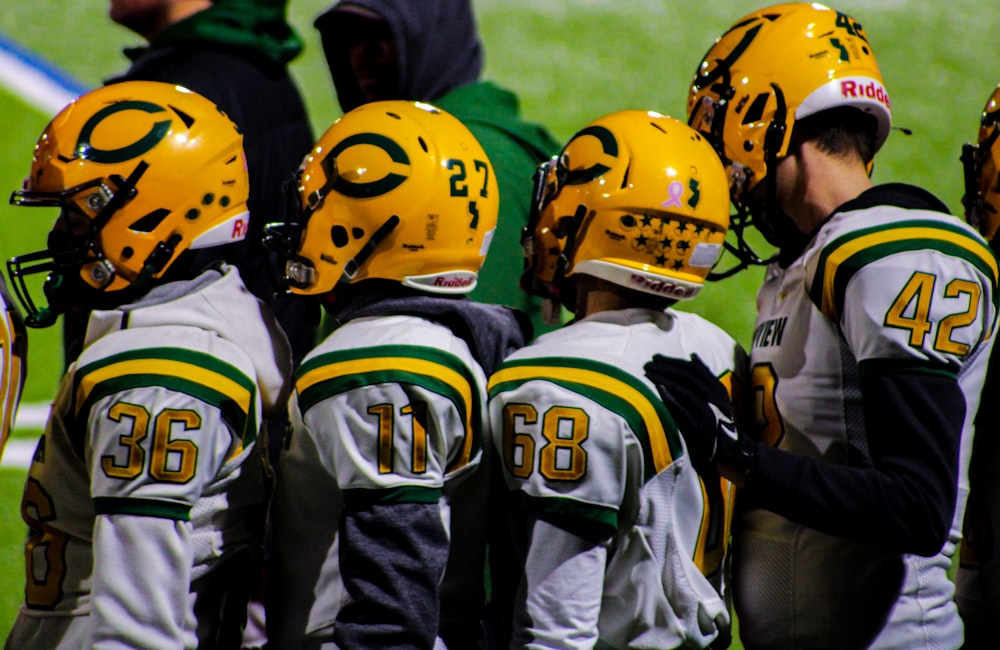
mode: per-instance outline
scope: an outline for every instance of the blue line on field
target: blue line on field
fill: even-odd
[[[9,37],[0,32],[0,84],[29,104],[49,114],[53,115],[72,100],[91,89],[84,84],[42,57],[17,43]]]
[[[65,89],[68,94],[78,96],[91,89],[90,88],[53,64],[35,53],[22,46],[0,32],[0,52],[4,52],[11,56],[15,57],[25,64],[39,71],[54,83]]]

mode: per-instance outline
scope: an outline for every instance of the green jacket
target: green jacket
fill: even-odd
[[[294,59],[302,50],[302,40],[285,19],[287,0],[214,0],[211,6],[175,24],[163,32],[150,45],[153,49],[182,42],[198,41],[223,45],[230,49],[249,51],[275,64],[284,65]]]
[[[519,282],[524,258],[520,242],[522,229],[527,223],[533,191],[533,174],[538,165],[560,151],[560,145],[544,126],[522,120],[518,100],[514,94],[489,81],[479,81],[456,88],[439,98],[433,103],[460,119],[479,140],[495,169],[500,193],[500,206],[497,231],[472,298],[484,302],[502,304],[520,309],[530,315],[536,335],[555,328],[542,322],[540,299],[529,296],[520,289]]]

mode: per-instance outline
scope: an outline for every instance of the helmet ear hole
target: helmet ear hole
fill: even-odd
[[[340,248],[347,246],[350,241],[346,228],[341,225],[336,225],[331,228],[330,233],[331,241],[335,247]]]

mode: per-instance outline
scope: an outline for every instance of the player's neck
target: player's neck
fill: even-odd
[[[662,311],[671,305],[673,301],[665,299],[661,296],[627,289],[599,278],[582,275],[577,277],[577,307],[574,314],[577,320],[602,312],[619,310],[631,308],[642,308]]]
[[[574,314],[578,320],[604,311],[623,309],[630,305],[617,287],[596,278],[588,277],[580,277],[577,286],[577,307]]]
[[[835,209],[870,188],[873,184],[862,161],[855,157],[838,157],[823,152],[807,141],[801,145],[795,154],[783,160],[779,168],[779,202],[802,233],[813,233]]]

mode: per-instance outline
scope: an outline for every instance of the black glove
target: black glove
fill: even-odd
[[[647,377],[653,382],[685,441],[693,466],[702,475],[716,474],[716,465],[721,464],[742,474],[749,470],[757,444],[738,433],[733,421],[730,397],[725,387],[695,353],[690,360],[670,358],[657,354],[644,368]]]

